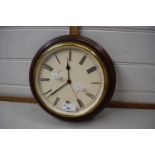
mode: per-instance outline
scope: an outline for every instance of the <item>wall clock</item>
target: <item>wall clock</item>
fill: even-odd
[[[110,101],[112,97],[114,91],[115,83],[115,72],[112,61],[102,46],[90,39],[79,35],[79,27],[70,27],[70,35],[62,36],[53,39],[44,44],[38,51],[34,57],[31,65],[29,77],[30,79],[30,86],[33,94],[36,99],[41,107],[50,114],[61,119],[72,121],[84,120],[92,118],[97,114],[104,109],[104,108]]]

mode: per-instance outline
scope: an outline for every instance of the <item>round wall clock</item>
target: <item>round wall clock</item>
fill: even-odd
[[[50,114],[61,119],[72,121],[83,120],[90,119],[103,110],[105,106],[109,103],[114,91],[115,83],[115,72],[112,61],[102,46],[90,39],[79,35],[77,27],[70,27],[70,35],[62,36],[53,39],[44,44],[38,51],[34,57],[31,65],[30,72],[30,86],[33,94],[36,99],[41,107]]]

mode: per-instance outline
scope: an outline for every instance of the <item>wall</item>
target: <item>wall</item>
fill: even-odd
[[[94,40],[101,44],[106,50],[113,60],[115,66],[117,77],[117,83],[115,93],[113,99],[119,101],[138,102],[142,102],[155,103],[155,39],[155,27],[82,27],[82,35],[89,37]],[[37,50],[47,41],[55,37],[68,34],[68,27],[0,27],[0,95],[7,95],[22,96],[31,97],[32,95],[30,90],[29,85],[28,77],[30,64],[33,57]]]
[[[29,104],[9,102],[0,101],[0,130],[1,128],[5,129],[12,128],[18,129],[16,128],[28,128],[28,129],[32,128],[39,129],[37,128],[54,129],[52,128],[59,129],[59,128],[66,129],[86,129],[94,129],[92,128],[99,129],[105,129],[103,128],[110,129],[112,128],[117,129],[115,128],[122,129],[155,129],[155,111],[153,110],[139,109],[123,109],[107,108],[93,119],[88,121],[80,122],[70,122],[62,121],[53,117],[40,108],[41,107],[37,104]]]

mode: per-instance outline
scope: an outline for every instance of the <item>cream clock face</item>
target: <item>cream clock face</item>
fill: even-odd
[[[41,101],[44,106],[51,112],[61,116],[70,117],[79,117],[85,115],[90,112],[98,106],[102,101],[106,92],[107,86],[107,79],[106,70],[103,63],[98,55],[90,48],[81,44],[75,43],[67,42],[65,43],[61,43],[51,46],[47,49],[44,52],[38,60],[34,69],[34,81],[35,90]]]

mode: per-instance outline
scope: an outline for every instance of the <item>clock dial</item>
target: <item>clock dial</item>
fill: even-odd
[[[35,87],[40,98],[46,107],[51,111],[59,115],[70,117],[77,117],[85,114],[91,111],[96,107],[100,100],[104,95],[106,91],[107,79],[105,72],[104,64],[101,63],[93,50],[87,47],[77,44],[65,43],[67,44],[58,44],[54,46],[49,47],[44,53],[41,58],[38,62],[35,71]]]
[[[86,119],[91,118],[104,109],[104,108],[110,100],[113,94],[115,85],[115,73],[111,59],[109,57],[105,51],[100,45],[93,41],[87,38],[83,37],[62,36],[52,40],[48,42],[40,48],[38,52],[35,56],[32,62],[30,72],[30,84],[32,92],[35,97],[42,108],[51,114],[59,118],[72,121],[77,120],[82,120]]]

